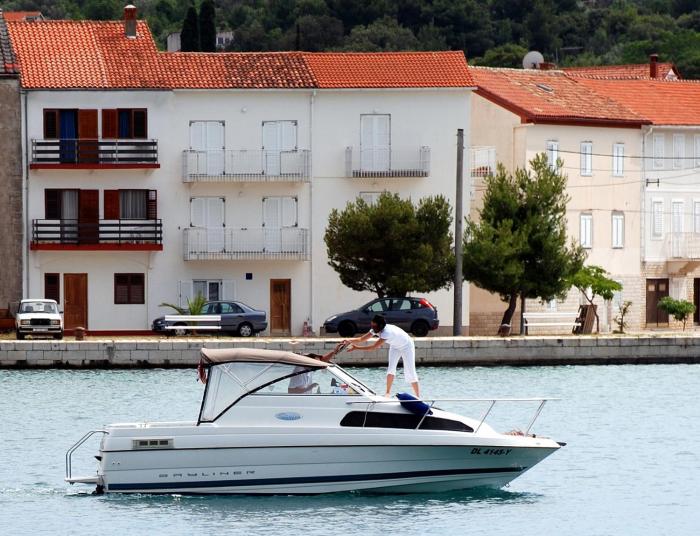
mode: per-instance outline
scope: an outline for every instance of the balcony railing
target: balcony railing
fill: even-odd
[[[31,168],[98,168],[117,167],[121,168],[158,167],[158,140],[96,140],[74,139],[56,139],[50,140],[32,139],[32,147]]]
[[[183,151],[183,182],[301,182],[309,180],[310,155],[309,150],[283,151],[244,150],[221,150],[200,151],[188,150]]]
[[[683,232],[685,233],[668,233],[665,238],[665,251],[667,259],[694,260],[700,260],[700,233]]]
[[[470,176],[473,178],[482,178],[495,173],[496,167],[496,152],[495,147],[485,146],[475,146],[470,148],[470,160],[469,158]]]
[[[80,222],[74,219],[68,220],[46,220],[34,219],[32,229],[32,249],[129,249],[162,250],[162,220],[100,220],[95,223]]]
[[[184,232],[184,260],[310,260],[308,230],[295,227],[288,228],[245,228],[241,229],[219,228],[187,228]]]
[[[346,165],[346,176],[356,178],[392,178],[415,177],[427,177],[430,172],[430,148],[425,145],[416,149],[396,149],[392,147],[382,148],[360,148],[346,147],[345,153]]]

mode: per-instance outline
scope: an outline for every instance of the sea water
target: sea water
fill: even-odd
[[[557,397],[562,400],[547,403],[532,431],[568,444],[504,489],[411,495],[378,495],[347,493],[318,496],[263,496],[93,495],[89,486],[69,486],[63,482],[66,450],[86,432],[113,422],[196,419],[203,390],[194,370],[0,370],[0,534],[189,535],[199,534],[340,535],[462,535],[654,535],[687,536],[700,534],[700,365],[627,366],[507,368],[419,367],[424,397]],[[487,421],[500,431],[525,428],[537,407],[537,403],[498,403]],[[97,437],[75,453],[73,475],[94,475]],[[354,368],[349,371],[379,392],[384,392],[384,369]],[[441,405],[478,418],[489,406],[484,403]],[[399,374],[395,387],[410,392]]]

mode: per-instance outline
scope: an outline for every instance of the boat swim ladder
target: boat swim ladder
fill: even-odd
[[[86,441],[92,436],[97,433],[108,434],[109,432],[105,430],[94,430],[87,433],[71,447],[67,450],[65,457],[66,471],[66,475],[65,480],[71,484],[75,484],[76,480],[72,478],[72,454]]]

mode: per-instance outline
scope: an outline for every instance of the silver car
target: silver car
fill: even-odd
[[[221,331],[243,337],[249,337],[267,329],[266,311],[257,310],[239,301],[213,301],[205,303],[201,315],[220,315],[221,319],[220,323]],[[166,322],[165,317],[159,317],[154,320],[152,326],[153,331],[160,332],[174,333],[178,335],[183,335],[188,331],[184,326],[188,325],[187,320],[179,321],[175,320]],[[183,329],[168,329],[167,326],[183,326]]]

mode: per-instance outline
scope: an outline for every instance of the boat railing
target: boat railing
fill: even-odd
[[[108,434],[109,432],[105,430],[94,430],[87,433],[70,448],[67,450],[65,459],[66,467],[66,480],[72,484],[72,454],[86,441],[92,436],[97,433]]]
[[[489,402],[490,404],[482,416],[477,427],[473,433],[477,433],[497,402],[540,402],[538,407],[528,425],[523,435],[528,435],[532,427],[539,416],[546,402],[560,400],[559,398],[551,398],[537,397],[535,398],[451,398],[404,400],[389,399],[382,400],[348,401],[345,403],[349,405],[358,404],[366,404],[365,415],[365,423],[368,412],[378,404],[415,403],[428,404],[429,408],[423,414],[415,429],[419,429],[425,418],[429,415],[431,410],[437,402]]]

